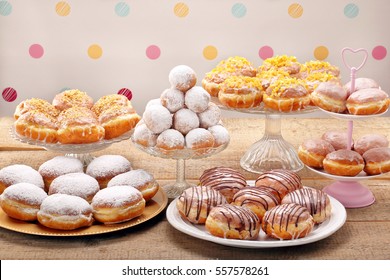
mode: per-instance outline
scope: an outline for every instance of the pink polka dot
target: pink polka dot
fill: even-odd
[[[374,59],[379,60],[381,60],[385,58],[387,54],[387,49],[383,46],[376,46],[372,51],[372,55]]]
[[[273,56],[274,54],[274,53],[273,49],[269,46],[264,46],[260,48],[258,53],[260,58],[264,60]]]
[[[117,94],[123,95],[127,97],[130,101],[131,100],[133,95],[132,94],[131,90],[126,88],[123,88],[119,90]]]
[[[44,51],[43,47],[39,44],[34,44],[30,46],[29,51],[30,56],[37,59],[42,57],[44,53]]]
[[[154,60],[160,57],[161,51],[159,47],[155,45],[151,45],[147,47],[146,52],[146,56],[150,59]]]
[[[11,87],[6,87],[2,92],[2,96],[4,100],[8,102],[12,102],[16,100],[17,96],[17,91]]]

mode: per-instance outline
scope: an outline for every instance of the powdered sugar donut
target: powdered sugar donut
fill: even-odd
[[[130,220],[141,215],[145,208],[145,201],[140,191],[130,186],[116,186],[108,188],[99,191],[95,196],[92,201],[91,205],[93,208],[93,214],[96,220],[106,224],[111,224],[118,223]]]
[[[206,110],[208,107],[210,100],[210,95],[203,87],[199,86],[194,86],[185,93],[185,104],[188,108],[196,113],[200,113]]]
[[[65,156],[57,156],[45,162],[38,168],[38,172],[40,173],[43,178],[45,185],[45,191],[48,191],[51,183],[54,179],[62,175],[70,173],[83,173],[83,163],[79,159],[71,157]]]
[[[21,183],[30,183],[35,185],[43,189],[44,189],[44,182],[42,176],[36,170],[29,166],[21,164],[16,164],[5,167],[0,170],[0,194],[8,187],[14,184]]]
[[[123,185],[133,187],[137,189],[141,192],[143,197],[145,201],[149,201],[158,191],[159,185],[151,174],[146,171],[142,169],[136,169],[116,176],[108,183],[107,187],[111,187]]]
[[[158,136],[157,140],[156,147],[158,147],[165,150],[173,150],[184,149],[185,144],[185,140],[183,135],[178,131],[174,129],[168,129],[163,132]]]
[[[155,98],[157,99],[152,99],[148,101],[145,107],[145,109],[146,109],[151,106],[156,105],[162,105],[161,100],[160,98]]]
[[[184,65],[178,65],[173,68],[170,72],[168,77],[170,82],[171,86],[183,92],[185,92],[196,84],[197,78],[196,74],[193,69],[188,66]]]
[[[214,138],[212,134],[207,130],[203,128],[196,128],[188,132],[188,133],[185,138],[187,148],[194,149],[209,148],[214,146]]]
[[[170,88],[165,90],[164,90],[160,97],[161,106],[162,105],[168,109],[171,113],[175,113],[176,112],[184,107],[184,93],[179,90],[175,88]]]
[[[221,119],[221,113],[220,108],[216,105],[214,103],[210,102],[208,105],[208,107],[205,111],[198,114],[199,119],[201,128],[206,128],[206,129],[217,124],[218,124]]]
[[[191,110],[187,109],[183,108],[185,109],[181,109],[174,114],[173,119],[173,128],[185,135],[191,130],[199,127],[199,119],[197,114]]]
[[[221,125],[215,125],[210,127],[209,126],[208,130],[212,135],[214,138],[214,147],[217,147],[225,144],[229,142],[230,140],[230,136],[226,128]]]
[[[16,219],[26,221],[35,221],[37,218],[37,214],[43,201],[47,196],[46,192],[41,188],[29,183],[19,183],[10,186],[6,188],[0,197],[0,204],[3,211],[9,216]]]
[[[109,180],[110,180],[115,176],[122,173],[129,171],[132,169],[131,163],[124,157],[120,155],[103,155],[98,157],[91,161],[91,163],[87,166],[86,173],[94,178],[99,182],[100,188],[105,188]]]
[[[161,105],[153,105],[148,107],[145,111],[143,115],[143,119],[148,128],[154,133],[158,134],[171,127],[172,125],[172,116],[169,110],[163,106]]]
[[[82,173],[71,173],[62,175],[54,179],[51,184],[48,193],[50,195],[57,193],[61,193],[71,195],[78,196],[84,199],[90,203],[95,194],[100,190],[98,181],[94,178],[86,174]]]
[[[73,196],[65,194],[53,194],[44,199],[41,205],[41,207],[37,214],[38,221],[43,225],[50,228],[62,230],[73,230],[82,227],[91,226],[94,220],[93,218],[91,205],[85,200],[77,196]]]
[[[137,126],[136,127],[133,134],[133,138],[135,142],[143,146],[148,147],[152,147],[156,145],[158,134],[154,134],[146,125],[145,123],[144,123]]]

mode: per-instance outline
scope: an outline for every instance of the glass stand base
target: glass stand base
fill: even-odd
[[[176,182],[171,184],[163,185],[163,189],[166,193],[168,198],[173,199],[181,195],[185,189],[189,188],[196,185],[188,183],[185,178],[185,159],[177,159],[176,166]]]
[[[359,208],[369,206],[375,202],[375,198],[373,194],[369,189],[358,182],[354,181],[337,181],[327,186],[323,190],[324,192],[338,200],[342,204],[347,208]]]
[[[77,154],[75,153],[68,153],[64,155],[66,156],[76,158],[80,160],[83,164],[86,167],[95,157],[88,153]]]

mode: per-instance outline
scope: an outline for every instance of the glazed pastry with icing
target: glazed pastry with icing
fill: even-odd
[[[363,154],[363,158],[365,162],[365,164],[364,171],[369,175],[376,175],[389,172],[390,170],[390,148],[386,147],[382,147],[378,148],[374,148],[367,151]]]
[[[310,167],[317,168],[323,168],[323,161],[327,154],[335,151],[334,147],[328,142],[322,139],[307,139],[299,146],[298,151],[298,156],[302,162],[306,165]]]
[[[59,176],[64,175],[70,173],[84,173],[84,168],[83,163],[78,159],[73,157],[63,156],[57,156],[40,165],[38,171],[41,175],[44,181],[45,185],[45,191],[48,192],[50,186],[52,181]]]
[[[234,169],[227,167],[219,166],[212,168],[208,169],[203,172],[199,179],[201,185],[210,187],[215,190],[220,192],[226,199],[229,204],[233,199],[233,197],[238,191],[247,186],[246,178],[241,173]]]
[[[347,150],[341,149],[328,154],[325,158],[323,162],[323,166],[325,171],[330,174],[334,175],[343,176],[355,176],[359,174],[363,170],[364,166],[364,162],[363,158],[360,154],[355,151],[351,150]]]
[[[255,184],[256,187],[262,188],[264,187],[269,188],[282,200],[284,196],[288,193],[303,187],[300,176],[296,173],[290,170],[284,169],[274,169],[276,170],[267,171],[263,173],[256,179]]]
[[[390,100],[388,94],[382,90],[375,88],[367,88],[369,89],[364,89],[353,92],[348,98],[346,102],[346,106],[350,114],[357,115],[368,115],[379,114],[385,112],[389,108],[390,104]]]
[[[353,147],[355,151],[362,155],[367,151],[374,148],[387,147],[389,146],[389,142],[386,136],[382,134],[366,134],[368,135],[364,135],[356,140]]]
[[[96,179],[99,183],[101,189],[105,188],[110,180],[117,175],[132,170],[132,166],[129,160],[124,157],[120,155],[103,155],[93,159],[88,165],[86,169],[86,174]]]
[[[105,134],[105,130],[100,124],[95,114],[89,109],[85,107],[73,107],[61,112],[57,120],[58,125],[58,129],[57,133],[58,141],[63,144],[80,144],[91,143],[99,141],[103,139]]]
[[[295,239],[302,238],[306,236],[312,232],[314,226],[314,222],[313,218],[307,208],[302,206],[295,203],[290,203],[288,204],[281,204],[271,209],[266,212],[263,218],[262,224],[262,228],[266,235],[273,238],[283,240],[290,240]]]
[[[13,164],[15,165],[6,166],[0,170],[0,194],[8,187],[15,184],[20,183],[30,183],[35,185],[44,190],[44,182],[42,177],[38,171],[29,166],[22,164]]]
[[[294,75],[298,74],[301,68],[301,64],[298,62],[296,56],[278,55],[273,57],[265,59],[263,63],[260,67],[260,71],[264,71],[275,70],[287,72],[290,75]]]
[[[355,79],[354,90],[355,91],[357,91],[363,89],[374,88],[378,89],[380,88],[377,82],[370,78],[360,77]],[[351,90],[351,80],[344,85],[344,87],[348,96],[352,93]]]
[[[57,117],[60,112],[60,111],[47,101],[39,98],[30,98],[32,99],[28,99],[24,100],[19,104],[17,106],[14,113],[14,119],[16,120],[22,115],[27,112],[35,110],[38,111],[43,112],[55,118]]]
[[[231,204],[245,207],[251,210],[258,216],[261,222],[266,211],[280,204],[280,198],[274,194],[269,188],[246,187],[238,191],[233,197]]]
[[[49,228],[61,230],[73,230],[78,228],[91,226],[94,220],[93,218],[91,205],[81,197],[64,194],[53,194],[44,199],[37,214],[38,222]]]
[[[341,85],[335,83],[329,82],[321,82],[311,94],[311,100],[313,104],[327,111],[338,113],[343,113],[346,109],[346,101],[348,96],[347,93]]]
[[[254,212],[247,208],[239,206],[227,204],[214,207],[210,212],[206,220],[205,226],[207,231],[211,234],[218,237],[230,239],[251,240],[257,239],[260,229],[260,221],[258,217]]]
[[[108,182],[107,187],[111,187],[123,185],[130,186],[135,188],[139,190],[142,194],[142,195],[146,202],[152,199],[159,189],[159,185],[153,176],[148,172],[142,169],[135,169],[137,170],[132,170],[118,175],[114,177]]]
[[[134,218],[141,216],[145,209],[145,201],[140,191],[130,186],[113,186],[115,187],[106,188],[99,191],[93,198],[91,205],[93,209],[93,215],[96,220],[105,224],[114,224],[128,221]]]
[[[332,145],[335,150],[346,149],[347,149],[348,145],[348,133],[345,131],[332,130],[325,132],[320,138],[328,142]],[[351,146],[353,146],[353,139],[350,140],[352,141]]]
[[[43,201],[47,196],[46,192],[41,188],[29,183],[17,183],[6,188],[0,197],[0,204],[2,209],[8,216],[13,218],[24,221],[33,221],[37,220],[37,214]]]
[[[325,192],[312,188],[308,188],[307,187],[300,189],[296,190],[286,195],[282,200],[281,204],[295,203],[307,208],[314,220],[315,224],[319,224],[330,218],[332,209],[329,197]]]
[[[304,79],[309,75],[315,73],[326,73],[331,75],[335,77],[337,77],[340,75],[340,71],[338,67],[329,63],[329,62],[325,61],[315,60],[311,60],[301,65],[300,74],[300,78]]]
[[[99,98],[97,102],[93,105],[91,109],[96,115],[96,116],[100,116],[103,112],[110,108],[114,106],[127,107],[133,108],[130,101],[126,96],[118,94],[109,94],[111,95],[106,95]]]
[[[65,110],[72,107],[84,107],[90,109],[92,108],[93,104],[93,99],[85,92],[81,91],[77,89],[70,89],[72,90],[67,90],[60,93],[55,96],[52,103],[54,107],[61,111]]]
[[[227,203],[225,198],[217,191],[213,189],[208,186],[194,186],[187,189],[181,194],[177,200],[176,205],[180,215],[185,219],[195,224],[204,224],[209,214],[213,207]]]

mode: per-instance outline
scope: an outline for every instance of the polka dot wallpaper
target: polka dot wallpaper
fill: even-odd
[[[294,55],[302,62],[315,59],[328,61],[340,67],[344,82],[348,82],[349,74],[341,59],[341,51],[343,47],[365,48],[369,54],[366,65],[356,75],[376,79],[385,91],[390,92],[390,59],[388,53],[390,38],[387,28],[390,24],[390,4],[388,0],[261,0],[200,0],[196,1],[182,0],[157,1],[153,0],[86,0],[46,1],[0,0],[0,96],[0,116],[11,115],[18,103],[27,98],[38,97],[51,100],[55,94],[66,89],[78,88],[87,92],[95,99],[107,94],[116,93],[129,97],[137,111],[142,113],[148,100],[159,97],[162,91],[169,86],[167,77],[170,69],[179,64],[188,64],[198,73],[198,85],[204,74],[211,69],[221,60],[231,56],[244,56],[257,66],[264,60],[275,55]],[[358,65],[360,57],[352,56],[348,60]]]

